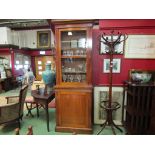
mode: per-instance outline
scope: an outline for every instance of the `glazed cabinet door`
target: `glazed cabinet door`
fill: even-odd
[[[58,65],[59,67],[57,68],[58,70],[59,75],[57,79],[58,83],[61,85],[74,85],[78,84],[83,85],[89,84],[91,83],[90,74],[91,74],[90,51],[88,47],[88,30],[85,28],[79,29],[76,28],[72,29],[60,29],[58,33],[58,52],[57,56],[59,57]]]

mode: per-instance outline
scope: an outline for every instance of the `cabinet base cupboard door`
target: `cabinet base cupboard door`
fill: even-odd
[[[91,117],[92,113],[92,91],[90,90],[86,90],[80,89],[82,90],[64,90],[56,91],[56,114],[57,118],[56,122],[56,131],[63,131],[81,133],[92,133]]]
[[[56,47],[56,84],[55,88],[56,96],[56,131],[64,132],[87,133],[89,134],[92,133],[92,59],[91,54],[92,56],[92,28],[93,24],[87,21],[87,23],[79,23],[75,22],[55,25]]]

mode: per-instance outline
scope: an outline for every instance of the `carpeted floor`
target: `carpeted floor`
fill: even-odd
[[[27,111],[25,108],[24,113],[25,113],[23,117],[23,122],[22,120],[21,125],[20,134],[22,135],[26,135],[28,127],[31,125],[33,127],[33,131],[34,135],[72,135],[73,133],[55,132],[55,128],[56,124],[55,119],[55,108],[49,108],[49,122],[50,132],[47,131],[47,127],[45,115],[45,111],[42,107],[39,111],[40,116],[38,118],[36,114],[36,109],[33,109],[32,113],[34,114],[34,117],[28,116],[26,116]],[[9,124],[11,125],[4,126],[0,126],[0,135],[14,135],[15,133],[14,129],[18,127],[18,125],[16,124]],[[3,98],[6,96],[11,96],[16,95],[19,93],[19,89],[15,89],[17,90],[12,90],[5,93],[1,93],[0,96],[0,104],[4,103],[3,102],[2,98]],[[113,134],[111,128],[107,127],[101,132],[100,136],[101,135],[111,135]],[[93,135],[96,135],[101,128],[101,126],[99,125],[93,125]],[[124,132],[122,133],[116,129],[115,132],[116,130],[117,135],[123,135],[126,133]],[[29,89],[27,96],[30,96],[30,91]],[[123,127],[122,129],[124,130]]]

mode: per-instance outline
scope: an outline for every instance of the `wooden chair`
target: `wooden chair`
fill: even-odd
[[[6,85],[6,90],[10,90],[15,88],[18,87],[18,79],[17,81],[16,77],[13,76],[12,71],[11,69],[5,69],[6,75],[7,79],[6,77],[7,81],[5,82],[8,83],[4,85]]]
[[[33,97],[31,96],[27,97],[26,97],[25,101],[27,110],[28,110],[28,113],[26,115],[28,116],[29,115],[33,117],[33,115],[31,111],[36,108],[37,112],[37,117],[39,117],[39,112],[40,104],[38,107],[37,104],[35,102]],[[34,81],[31,87],[31,90],[35,90],[37,87],[38,84],[40,87],[40,88],[44,88],[45,86],[44,82],[42,81]]]
[[[34,117],[34,116],[31,111],[36,108],[37,110],[37,116],[39,116],[39,111],[38,107],[35,102],[33,97],[31,95],[30,97],[26,97],[25,101],[27,110],[29,112],[25,115],[28,116],[29,116],[29,115],[33,117]]]
[[[20,91],[19,96],[12,96],[6,97],[7,101],[7,104],[4,104],[0,105],[0,125],[2,124],[13,123],[18,122],[19,127],[20,129],[20,120],[22,120],[23,114],[24,104],[28,88],[28,85],[24,85]]]

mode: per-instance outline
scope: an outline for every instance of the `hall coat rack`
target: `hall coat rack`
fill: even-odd
[[[102,102],[105,103],[101,105],[101,109],[102,107],[106,112],[106,121],[100,126],[102,126],[101,130],[97,133],[99,135],[106,126],[107,125],[111,126],[111,128],[113,132],[113,134],[116,134],[114,128],[114,127],[118,129],[121,133],[122,131],[123,130],[119,128],[114,122],[112,116],[112,112],[120,108],[120,104],[117,102],[113,102],[112,99],[112,88],[113,72],[112,74],[113,66],[113,55],[116,54],[122,54],[120,53],[115,51],[115,46],[125,41],[128,37],[127,35],[123,35],[123,34],[119,32],[116,34],[113,32],[115,31],[111,31],[110,35],[108,35],[104,33],[100,36],[100,39],[103,39],[99,41],[104,44],[108,47],[109,50],[104,53],[109,55],[110,62],[109,63],[109,95],[109,96],[108,100]],[[106,37],[109,36],[110,38]],[[124,36],[123,38],[121,37]],[[115,39],[114,38],[115,35]]]

